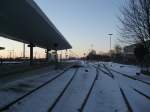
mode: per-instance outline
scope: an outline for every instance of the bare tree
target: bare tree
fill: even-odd
[[[119,18],[119,19],[121,23],[122,24],[120,28],[121,40],[131,43],[142,43],[146,46],[144,47],[150,48],[150,43],[145,41],[147,41],[150,40],[150,0],[128,0],[127,6],[126,4],[121,10],[121,14],[122,14]]]

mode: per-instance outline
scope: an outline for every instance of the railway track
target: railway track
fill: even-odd
[[[51,112],[59,101],[61,97],[62,97],[69,86],[75,77],[75,76],[77,73],[78,69],[76,69],[76,70],[72,77],[71,78],[62,91],[56,99],[51,106],[50,108],[49,106],[48,112]]]
[[[107,68],[106,70],[112,71],[117,73],[121,75],[130,79],[139,81],[145,84],[150,85],[150,83],[143,80],[139,79],[136,78],[123,73],[117,71],[111,68],[106,67],[103,63],[103,65]],[[102,66],[101,65],[101,67],[102,67]]]
[[[104,73],[113,79],[116,77],[112,78],[111,75],[113,75],[114,76],[112,72],[112,71],[119,74],[124,77],[134,80],[140,81],[140,82],[145,84],[150,85],[149,83],[139,79],[137,79],[126,74],[121,73],[114,70],[110,68],[108,68],[104,65],[106,67],[100,66],[104,68],[105,68],[106,71],[102,73]],[[119,84],[120,91],[124,100],[129,112],[134,112],[131,104],[130,104],[128,99],[122,87],[121,88]],[[147,95],[141,91],[133,87],[130,87],[133,91],[141,95],[142,97],[143,95],[146,99],[150,100],[150,96]],[[108,73],[111,73],[109,76]],[[106,72],[107,71],[109,72]]]
[[[120,86],[120,91],[124,100],[126,105],[128,109],[128,112],[133,112],[133,110],[125,94],[122,88]]]
[[[93,79],[92,79],[90,84],[89,87],[85,93],[85,96],[83,100],[81,100],[81,104],[79,109],[77,110],[80,112],[84,112],[84,111],[86,107],[90,97],[93,92],[94,92],[93,89],[95,86],[96,82],[99,77],[99,71],[102,71],[112,79],[115,81],[117,78],[110,69],[106,67],[105,69],[101,69],[101,67],[92,65],[97,69],[96,70],[96,75],[93,76]],[[5,112],[3,111],[7,110],[24,99],[25,98],[31,95],[31,94],[34,95],[34,91],[35,93],[38,89],[39,90],[45,86],[49,84],[59,77],[63,75],[65,75],[66,72],[72,68],[68,68],[62,72],[51,79],[38,87],[28,93],[17,99],[13,101],[1,108],[0,107],[0,112]],[[78,68],[75,68],[75,71],[74,71],[70,73],[74,73],[67,79],[69,79],[65,84],[60,92],[59,94],[58,92],[58,96],[55,97],[54,101],[52,101],[52,103],[48,109],[48,112],[52,112],[57,106],[56,106],[60,101],[60,99],[64,96],[66,91],[68,91],[68,89],[72,83],[72,81],[73,81],[75,77],[78,72]],[[125,88],[124,89],[122,85],[121,87],[119,83],[120,94],[121,92],[122,98],[123,98],[127,108],[128,112],[134,112],[134,108],[133,107],[132,102],[129,101],[132,99],[129,99],[128,94],[128,93]],[[135,92],[143,96],[147,99],[150,100],[150,97],[144,93],[137,89],[132,87],[129,88],[131,89]]]
[[[63,75],[69,70],[74,66],[72,66],[65,69],[65,70],[58,74],[54,77],[46,82],[35,88],[22,96],[14,100],[0,108],[0,112],[2,112],[9,109],[9,108],[15,104],[19,103],[19,102],[32,94],[35,94],[33,93],[40,89],[49,84],[55,80],[59,77]]]
[[[124,90],[119,86],[119,89],[122,96],[127,107],[128,112],[133,112],[133,110],[128,100],[126,95],[125,94]],[[97,68],[108,76],[114,80],[116,78],[114,76],[109,69],[105,66],[104,69],[106,69],[108,72],[105,71],[98,66]]]
[[[96,75],[92,84],[89,90],[89,91],[86,96],[80,108],[79,110],[78,108],[79,112],[83,112],[86,105],[91,94],[93,89],[96,82],[97,79],[98,81],[99,73],[98,68],[96,68]]]
[[[80,112],[83,112],[85,106],[91,94],[96,81],[98,78],[98,73],[99,75],[98,71],[98,69],[95,76],[95,77],[89,90],[84,99],[82,105],[81,103],[81,107],[77,110]],[[68,88],[75,76],[75,73],[74,75],[71,79],[63,90],[53,103],[52,105],[48,110],[48,112],[52,112],[55,107],[64,94],[65,92],[65,90],[66,92]]]
[[[99,67],[97,67],[93,65],[93,67],[101,71],[108,76],[113,79],[114,79],[114,75],[113,77],[112,72],[111,75],[109,71],[109,73],[105,71]]]
[[[150,100],[150,96],[149,96],[142,92],[137,89],[136,89],[132,87],[133,90],[146,98]]]

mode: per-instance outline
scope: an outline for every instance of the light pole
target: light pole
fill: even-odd
[[[111,34],[107,34],[110,36],[110,62],[112,57],[111,50],[111,36],[114,34],[109,33]],[[112,66],[111,63],[110,65]]]
[[[111,36],[114,34],[108,34],[110,37],[110,53],[111,51]]]

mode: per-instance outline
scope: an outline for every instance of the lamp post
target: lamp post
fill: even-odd
[[[111,34],[107,34],[110,36],[110,62],[111,60],[112,57],[111,52],[111,38],[113,34],[109,33]],[[111,63],[110,64],[110,66],[112,66]]]
[[[111,38],[113,34],[108,34],[110,37],[110,53],[111,51]]]

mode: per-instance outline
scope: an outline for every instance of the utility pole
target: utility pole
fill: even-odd
[[[110,36],[110,62],[112,57],[111,48],[111,38],[113,34],[109,33],[111,34],[107,34]],[[110,65],[111,66],[112,66],[111,62]]]
[[[113,34],[108,34],[110,37],[110,53],[111,51],[111,38]]]

